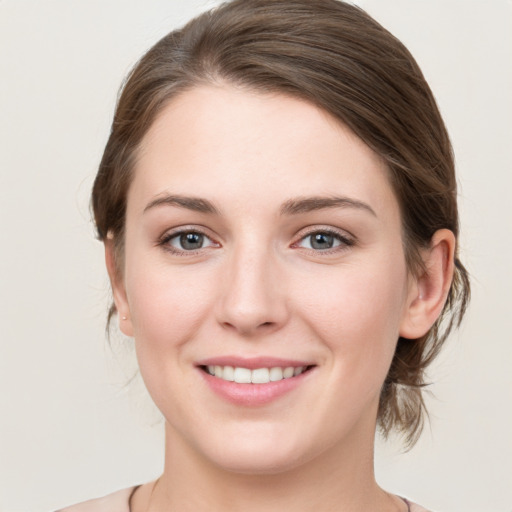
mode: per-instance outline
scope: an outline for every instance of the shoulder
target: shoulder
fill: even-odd
[[[423,507],[408,500],[405,500],[409,506],[409,508],[410,512],[431,512]]]
[[[106,496],[90,500],[64,508],[55,512],[130,512],[129,499],[137,487],[131,487],[120,490]]]

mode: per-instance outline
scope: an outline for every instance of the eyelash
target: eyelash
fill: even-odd
[[[165,233],[162,238],[156,244],[162,247],[169,252],[176,255],[186,256],[195,255],[211,246],[219,246],[218,242],[215,242],[202,230],[195,228],[181,228],[180,230]],[[211,245],[207,247],[202,247],[198,249],[192,250],[178,249],[169,244],[171,241],[184,235],[199,235],[210,241]]]
[[[167,251],[173,254],[181,256],[190,256],[198,254],[205,249],[214,246],[219,247],[219,244],[211,239],[205,232],[196,228],[183,228],[163,235],[156,245],[163,247]],[[316,255],[327,255],[344,251],[356,244],[356,239],[342,234],[338,231],[328,228],[317,228],[303,234],[298,241],[293,243],[292,248],[300,247],[299,243],[305,240],[309,237],[320,234],[331,236],[340,243],[339,245],[326,249],[302,248],[307,251]],[[178,249],[169,244],[171,241],[184,235],[200,235],[212,243],[208,246],[192,250]]]
[[[309,231],[302,235],[300,239],[291,246],[293,247],[297,247],[299,243],[315,235],[321,234],[331,236],[340,243],[339,245],[327,249],[323,249],[303,248],[307,251],[316,255],[328,255],[341,252],[356,244],[356,240],[352,237],[330,228],[316,228],[316,229]]]

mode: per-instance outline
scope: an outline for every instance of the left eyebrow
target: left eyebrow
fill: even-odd
[[[347,197],[341,197],[337,196],[329,197],[315,196],[313,197],[301,197],[289,200],[284,203],[281,208],[281,215],[291,215],[310,212],[323,209],[336,208],[353,208],[369,212],[374,216],[377,217],[377,215],[370,205],[361,201]]]

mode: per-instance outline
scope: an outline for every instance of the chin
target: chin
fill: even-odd
[[[230,472],[242,474],[267,475],[282,473],[294,469],[307,459],[305,446],[299,451],[297,444],[289,436],[276,438],[275,436],[261,434],[255,437],[245,436],[230,437],[230,442],[220,441],[215,441],[213,437],[210,437],[208,446],[203,447],[202,454],[216,466]]]
[[[250,450],[245,450],[235,453],[225,453],[213,460],[214,464],[220,468],[228,472],[247,475],[272,475],[284,473],[292,470],[301,464],[301,458],[296,456],[296,454],[282,453],[275,453],[276,449],[271,453],[254,452]]]

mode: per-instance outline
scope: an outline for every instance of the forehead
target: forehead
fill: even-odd
[[[195,87],[172,99],[161,112],[143,139],[138,155],[134,179],[130,188],[129,203],[137,200],[139,207],[161,193],[190,194],[209,197],[241,207],[250,203],[277,201],[289,196],[331,195],[336,194],[351,195],[372,203],[377,209],[386,207],[394,200],[385,165],[381,158],[343,124],[324,111],[307,101],[280,94],[264,94],[224,85]]]

